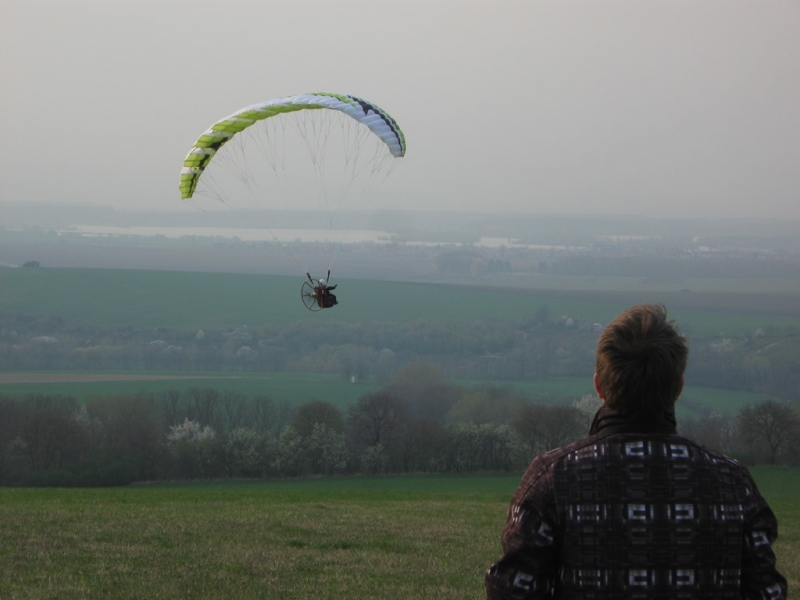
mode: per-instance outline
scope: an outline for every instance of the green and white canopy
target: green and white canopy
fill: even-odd
[[[218,150],[236,134],[246,129],[257,122],[280,114],[309,109],[328,109],[342,112],[368,127],[388,148],[394,157],[404,157],[406,147],[404,135],[393,118],[374,104],[353,96],[323,93],[312,93],[276,99],[248,106],[217,122],[201,135],[189,152],[181,169],[180,190],[183,199],[191,198],[196,188],[200,177]]]

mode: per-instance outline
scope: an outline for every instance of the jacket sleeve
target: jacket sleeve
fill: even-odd
[[[512,500],[502,536],[503,557],[490,567],[486,574],[485,581],[487,600],[509,599],[524,600],[552,597],[558,570],[558,532],[554,498],[550,473],[543,461],[537,457],[533,462],[524,476]]]
[[[772,546],[778,535],[777,519],[766,501],[759,492],[751,478],[747,491],[748,499],[745,515],[743,553],[742,560],[742,586],[743,598],[750,600],[784,600],[787,596],[787,581],[777,570],[775,555]]]

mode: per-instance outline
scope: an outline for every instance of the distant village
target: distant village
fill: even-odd
[[[459,213],[376,211],[325,214],[283,211],[171,212],[127,212],[89,207],[52,207],[10,205],[0,226],[0,263],[11,267],[33,262],[43,266],[199,270],[298,275],[298,264],[332,263],[339,278],[420,281],[453,280],[505,285],[509,275],[642,277],[675,282],[690,278],[800,279],[800,238],[795,234],[800,224],[782,221],[696,220]]]

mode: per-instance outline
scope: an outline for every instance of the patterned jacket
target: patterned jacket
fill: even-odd
[[[504,556],[486,572],[487,599],[563,598],[568,599],[785,599],[787,582],[776,570],[772,544],[777,536],[777,520],[744,466],[676,434],[674,414],[654,422],[635,422],[603,408],[596,415],[589,437],[536,457],[528,468],[512,500],[502,538]]]

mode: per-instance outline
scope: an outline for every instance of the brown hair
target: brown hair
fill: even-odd
[[[628,309],[613,320],[604,330],[598,342],[596,357],[596,373],[599,385],[603,392],[607,406],[614,410],[631,415],[644,413],[659,414],[672,409],[682,389],[684,373],[688,357],[688,348],[685,338],[678,333],[672,322],[667,320],[666,309],[660,305],[639,305]]]

